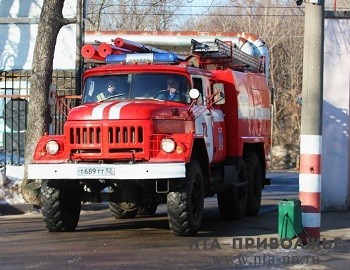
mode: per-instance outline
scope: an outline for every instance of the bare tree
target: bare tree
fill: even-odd
[[[146,30],[154,31],[169,30],[175,25],[176,11],[183,1],[169,0],[122,0],[118,1],[112,0],[89,0],[87,6],[86,30],[91,30],[97,31],[106,30],[139,30],[148,31]]]
[[[28,123],[26,136],[25,165],[31,163],[36,146],[39,139],[44,133],[48,131],[50,115],[48,101],[48,93],[52,78],[53,63],[54,53],[57,37],[61,27],[69,23],[69,20],[63,18],[62,12],[64,3],[64,0],[44,0],[41,12],[34,52],[32,71],[30,99],[28,113]],[[28,180],[25,172],[25,178],[21,185],[22,194],[25,200],[30,203],[40,205],[39,191],[40,185],[36,182]]]

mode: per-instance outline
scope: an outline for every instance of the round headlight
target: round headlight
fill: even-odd
[[[175,143],[173,139],[169,138],[163,138],[161,142],[161,148],[164,152],[169,153],[173,152],[175,149]]]
[[[59,146],[57,142],[52,140],[50,142],[49,140],[46,144],[46,150],[49,154],[54,155],[58,152],[59,148]]]

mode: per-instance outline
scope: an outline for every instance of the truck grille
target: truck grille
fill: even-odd
[[[109,127],[108,130],[108,142],[111,144],[126,144],[130,143],[134,144],[143,143],[143,127],[137,127],[133,126],[121,127],[117,126],[115,127]]]
[[[146,158],[144,153],[145,139],[145,127],[141,125],[111,124],[105,125],[91,125],[90,123],[78,125],[74,122],[74,126],[66,126],[66,130],[69,138],[69,145],[73,160],[74,159],[91,159],[95,158],[100,159],[126,159],[131,158],[142,159]]]
[[[100,144],[102,140],[101,128],[99,127],[76,127],[74,128],[70,128],[69,136],[70,140],[70,144],[75,145],[83,145]]]

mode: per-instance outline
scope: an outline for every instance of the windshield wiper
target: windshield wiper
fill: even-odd
[[[112,99],[118,97],[125,95],[125,93],[120,93],[122,94],[118,94],[110,96],[100,101],[98,102],[100,102]]]

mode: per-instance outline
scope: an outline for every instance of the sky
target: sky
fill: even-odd
[[[207,12],[210,8],[210,6],[221,4],[224,2],[228,2],[227,1],[209,0],[187,0],[188,4],[188,8],[186,8],[186,13],[197,14],[204,12]]]

